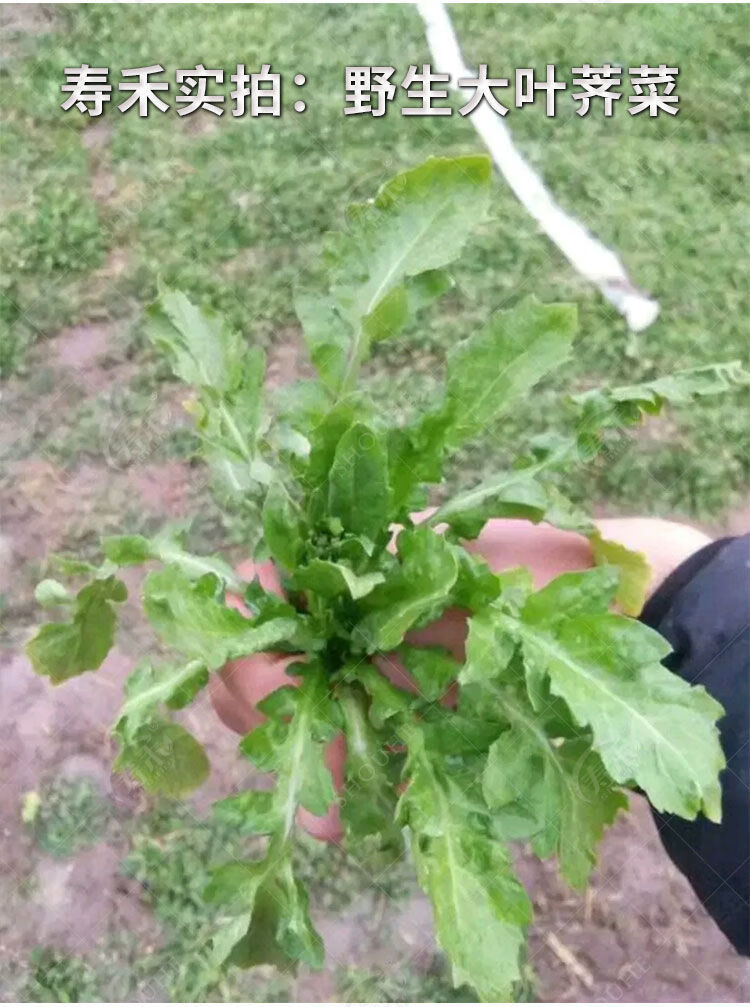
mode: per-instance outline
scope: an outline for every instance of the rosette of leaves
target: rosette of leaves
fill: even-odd
[[[627,788],[642,788],[656,808],[686,817],[720,817],[719,773],[724,763],[715,725],[723,710],[702,688],[692,688],[663,667],[668,645],[636,620],[649,572],[644,558],[600,537],[591,522],[556,489],[555,472],[594,458],[610,429],[636,423],[666,403],[724,391],[749,377],[737,363],[715,365],[628,388],[601,388],[570,399],[570,427],[536,440],[513,467],[450,499],[428,518],[414,521],[452,453],[492,424],[570,356],[577,327],[574,307],[526,300],[494,315],[446,354],[443,391],[426,411],[398,424],[366,394],[357,378],[375,343],[396,338],[410,319],[449,288],[447,269],[488,211],[492,173],[486,157],[431,160],[387,183],[372,201],[350,208],[344,227],[325,243],[326,290],[297,292],[296,306],[317,376],[265,397],[263,354],[216,316],[165,288],[147,317],[150,336],[194,394],[190,404],[205,457],[218,476],[228,505],[257,507],[263,535],[254,555],[272,557],[282,574],[287,601],[241,579],[222,558],[189,553],[182,530],[104,539],[100,567],[67,561],[64,569],[87,582],[74,593],[53,579],[39,585],[38,601],[67,610],[65,619],[42,626],[27,648],[36,670],[56,683],[101,665],[114,640],[117,608],[127,595],[118,570],[132,564],[150,564],[141,592],[145,614],[173,660],[143,661],[132,673],[114,733],[120,745],[119,764],[150,790],[180,797],[205,780],[209,765],[202,747],[169,713],[188,704],[227,660],[269,649],[298,654],[291,681],[261,703],[266,720],[240,741],[242,754],[275,777],[275,788],[234,794],[217,804],[216,815],[266,839],[260,858],[216,867],[205,896],[224,913],[212,943],[215,959],[247,967],[260,962],[323,964],[323,946],[309,915],[307,894],[294,874],[292,850],[298,808],[320,815],[339,800],[348,848],[396,858],[408,842],[420,883],[432,901],[438,940],[452,963],[455,985],[469,983],[484,1000],[508,1000],[518,979],[532,906],[513,869],[508,842],[527,840],[540,857],[556,856],[563,876],[575,887],[585,886],[603,831],[627,804]],[[543,521],[590,536],[598,566],[562,576],[537,591],[524,568],[497,574],[463,546],[493,516]],[[469,618],[464,662],[441,649],[410,645],[408,633],[458,608]],[[399,689],[376,669],[371,656],[396,650],[412,676],[414,692]],[[326,744],[342,731],[347,740],[346,787],[337,795],[325,759]],[[227,591],[243,598],[249,615],[226,606]],[[453,682],[459,682],[457,703],[441,702]]]

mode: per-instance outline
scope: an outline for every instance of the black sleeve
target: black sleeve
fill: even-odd
[[[717,825],[700,816],[693,822],[652,809],[662,842],[674,863],[687,877],[701,902],[738,952],[750,956],[750,535],[711,543],[683,563],[656,591],[641,614],[641,620],[664,635],[674,650],[664,664],[691,684],[701,684],[727,711],[718,726],[728,767],[722,773],[722,823]]]

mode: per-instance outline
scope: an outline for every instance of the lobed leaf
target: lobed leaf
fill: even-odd
[[[355,535],[364,535],[374,538],[388,522],[389,502],[387,455],[383,441],[374,430],[362,423],[354,423],[341,437],[336,447],[328,479],[328,513],[334,518],[338,518],[344,530]]]
[[[49,677],[53,684],[58,684],[85,671],[99,668],[113,645],[116,623],[115,611],[112,603],[121,603],[128,597],[125,584],[112,575],[91,582],[77,593],[73,606],[72,616],[68,621],[48,624],[40,628],[25,649],[36,672]]]
[[[379,650],[391,650],[399,644],[407,631],[429,613],[437,613],[445,607],[458,572],[456,559],[448,542],[429,528],[424,526],[402,531],[397,539],[399,566],[367,597],[367,606],[372,610],[352,629],[353,636],[369,654]]]
[[[445,410],[450,418],[446,443],[452,449],[473,438],[512,407],[514,400],[529,391],[547,374],[556,370],[569,356],[577,326],[577,314],[574,306],[563,304],[541,305],[532,298],[509,310],[497,312],[487,324],[475,334],[459,343],[448,356]]]
[[[117,728],[125,737],[131,737],[146,723],[152,720],[161,703],[171,709],[180,709],[189,704],[208,683],[209,673],[203,662],[195,660],[158,668],[149,660],[143,660],[128,677],[125,688],[126,700],[121,710]]]
[[[525,927],[531,920],[531,904],[522,886],[515,877],[508,852],[472,815],[467,815],[455,787],[433,762],[416,730],[410,733],[407,770],[410,782],[399,804],[399,822],[409,827],[412,837],[412,851],[420,883],[432,901],[438,940],[452,964],[454,985],[471,984],[485,1001],[507,1001],[512,998],[513,985],[520,979],[520,958],[525,939]]]
[[[246,618],[226,605],[218,578],[210,572],[193,582],[175,566],[169,566],[148,576],[143,587],[143,605],[150,622],[166,644],[203,662],[209,670],[217,669],[231,659],[262,651],[292,640],[299,628],[299,618],[282,616],[263,622]]]
[[[489,806],[504,812],[498,820],[501,828],[507,816],[512,819],[513,838],[530,838],[535,853],[541,857],[557,854],[562,873],[573,887],[584,887],[596,859],[596,847],[607,825],[611,824],[620,808],[627,808],[627,798],[615,785],[591,745],[590,739],[584,737],[556,739],[548,733],[545,715],[534,710],[520,689],[505,686],[488,689],[494,708],[506,718],[510,725],[491,746],[483,776],[483,791]],[[529,827],[519,833],[518,823],[525,819]]]
[[[149,792],[176,798],[183,797],[204,782],[209,773],[210,767],[205,751],[196,739],[179,724],[152,718],[132,733],[117,735],[122,743],[122,749],[115,763],[115,768],[119,770],[127,769]]]
[[[701,811],[712,820],[719,821],[721,804],[718,774],[725,764],[715,724],[723,710],[701,687],[691,687],[660,663],[670,650],[664,639],[643,624],[607,612],[607,593],[599,594],[602,572],[596,570],[563,575],[529,598],[519,616],[498,614],[497,631],[520,645],[531,683],[530,696],[538,696],[540,678],[547,678],[552,694],[564,699],[577,723],[592,729],[595,747],[613,780],[622,784],[638,783],[656,808],[692,819]]]

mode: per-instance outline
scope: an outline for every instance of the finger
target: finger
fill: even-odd
[[[633,517],[602,519],[595,523],[604,538],[620,543],[628,548],[645,554],[649,563],[651,574],[648,593],[652,593],[674,569],[690,556],[711,542],[710,536],[695,527],[681,523],[658,518]]]
[[[272,562],[257,563],[252,560],[244,560],[236,567],[236,571],[243,580],[250,582],[257,578],[264,589],[283,598],[283,590],[278,570]]]
[[[283,685],[295,683],[295,679],[286,676],[285,669],[293,658],[273,651],[236,659],[227,663],[219,672],[224,683],[239,704],[253,707],[271,692]],[[278,571],[272,563],[258,564],[249,559],[238,565],[237,572],[244,580],[251,581],[257,578],[264,589],[280,596],[284,595]],[[241,597],[229,592],[226,597],[226,604],[249,617],[251,613]],[[253,727],[264,719],[257,713]]]
[[[395,651],[388,654],[373,655],[373,662],[380,672],[397,687],[416,695],[422,695],[419,687],[409,673],[400,656]],[[449,686],[444,694],[439,699],[440,704],[447,707],[455,707],[458,700],[458,684],[454,682]],[[421,645],[436,645],[432,640],[430,643]],[[409,641],[416,644],[415,640]],[[431,627],[427,627],[425,631]]]
[[[219,675],[212,675],[209,681],[209,696],[215,712],[221,721],[232,730],[243,735],[247,733],[257,725],[257,712],[250,706],[244,703],[231,693]]]
[[[245,729],[245,733],[263,722],[266,718],[257,709],[257,705],[267,696],[283,686],[299,684],[299,679],[286,673],[287,666],[299,659],[299,655],[260,653],[228,662],[220,671],[218,677],[237,709],[239,718],[250,726]]]
[[[439,620],[421,629],[413,630],[406,635],[406,641],[411,644],[424,647],[435,646],[443,647],[457,660],[463,663],[465,659],[465,646],[468,629],[467,613],[460,609],[447,609]]]

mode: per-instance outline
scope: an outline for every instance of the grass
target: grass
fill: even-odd
[[[21,1002],[65,1002],[69,1003],[94,1002],[101,1000],[101,987],[95,971],[80,957],[62,954],[49,949],[37,949],[32,953],[28,977],[20,995]]]
[[[32,812],[26,814],[27,823],[41,848],[55,857],[66,858],[99,841],[104,834],[110,818],[108,805],[94,782],[86,777],[67,778],[63,776],[54,779],[38,794],[27,795],[27,806]]]
[[[371,1002],[394,1003],[408,1003],[475,1002],[475,995],[469,987],[454,988],[449,978],[444,960],[438,959],[431,966],[426,975],[417,975],[412,968],[397,968],[385,970],[345,969],[340,970],[338,978],[339,989],[343,1000],[354,1003]]]
[[[252,340],[267,344],[296,330],[289,291],[297,277],[314,271],[323,230],[339,224],[346,201],[369,196],[385,177],[430,155],[478,149],[472,129],[460,116],[438,119],[405,118],[394,109],[381,119],[343,115],[343,65],[381,61],[401,68],[428,59],[420,23],[411,7],[299,7],[74,5],[56,10],[48,31],[18,49],[9,63],[4,91],[7,226],[1,250],[8,263],[0,366],[7,372],[22,365],[24,345],[76,320],[107,316],[133,319],[137,331],[140,308],[153,295],[158,275],[226,313]],[[581,338],[574,362],[464,460],[464,480],[475,474],[488,454],[501,461],[508,445],[562,416],[555,391],[599,380],[634,380],[654,372],[747,354],[750,299],[743,269],[748,213],[748,115],[744,95],[750,74],[741,48],[749,17],[743,6],[561,7],[520,6],[456,8],[455,19],[468,56],[477,61],[507,52],[510,68],[556,62],[561,75],[582,62],[665,62],[680,67],[681,114],[674,119],[631,117],[619,105],[614,118],[575,115],[573,102],[562,97],[556,119],[546,119],[541,108],[527,107],[508,117],[519,143],[561,201],[623,255],[634,278],[660,297],[662,316],[643,336],[629,336],[617,314],[569,268],[499,181],[492,216],[456,270],[457,287],[445,305],[394,349],[384,346],[373,375],[397,405],[414,394],[409,364],[420,361],[430,369],[443,349],[489,314],[532,290],[543,299],[574,299],[581,308]],[[230,71],[240,58],[251,68],[265,60],[288,76],[303,69],[308,112],[268,119],[179,120],[174,112],[145,120],[108,108],[96,127],[110,130],[102,149],[88,142],[89,118],[59,110],[61,67],[79,63],[91,52],[113,72],[159,58],[169,74],[198,60]],[[614,506],[706,516],[724,509],[750,483],[750,461],[744,446],[748,393],[675,414],[674,438],[644,437],[632,453],[577,484],[580,496],[594,495]],[[91,185],[103,168],[115,178],[108,198],[96,198]],[[126,265],[110,276],[105,262],[116,252]]]
[[[211,865],[231,859],[252,856],[258,842],[209,819],[196,817],[187,806],[164,800],[130,821],[120,816],[116,828],[118,841],[128,848],[120,870],[137,883],[161,930],[160,940],[134,931],[106,931],[97,946],[82,956],[70,956],[49,947],[37,948],[31,954],[19,997],[24,1001],[146,1000],[251,1002],[289,1000],[293,995],[293,977],[271,967],[242,971],[219,972],[210,959],[208,942],[217,922],[202,897]],[[310,889],[313,905],[329,913],[338,913],[368,894],[377,899],[384,893],[397,902],[415,889],[406,879],[407,865],[398,865],[381,876],[375,884],[341,849],[328,850],[318,842],[303,837],[298,849],[296,869]],[[41,793],[38,804],[27,797],[24,808],[32,810],[30,826],[42,850],[69,857],[95,839],[93,830],[85,825],[86,815],[101,819],[102,799],[93,804],[89,791],[80,785],[90,782],[81,778],[75,781],[58,780]],[[394,975],[354,970],[339,971],[336,982],[343,999],[374,1000],[452,1000],[452,989],[441,960],[425,971],[403,969]],[[85,843],[70,837],[84,835]]]

